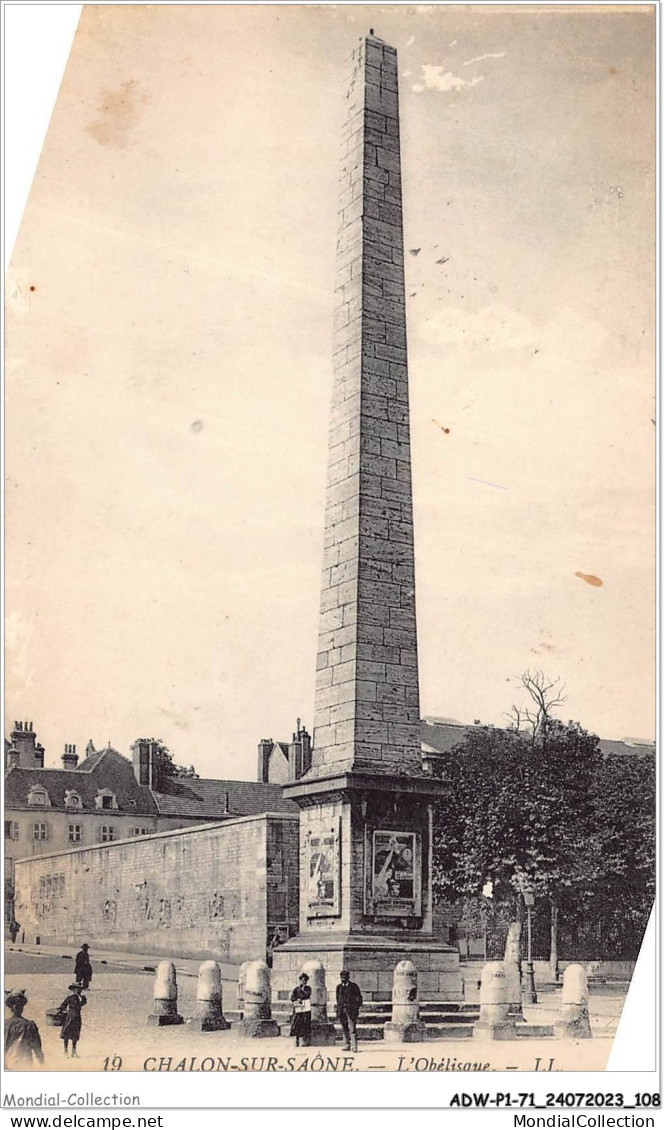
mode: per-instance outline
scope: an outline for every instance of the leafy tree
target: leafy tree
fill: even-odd
[[[656,766],[653,756],[627,755],[611,755],[605,758],[593,788],[594,831],[593,842],[597,880],[587,902],[587,914],[590,921],[601,922],[608,943],[619,946],[622,933],[629,932],[633,938],[643,936],[655,895],[656,869]]]
[[[437,897],[452,901],[475,900],[475,911],[488,923],[505,917],[517,927],[522,915],[522,892],[529,889],[551,909],[551,968],[556,976],[558,925],[583,924],[605,949],[618,953],[627,946],[633,951],[646,926],[655,890],[655,763],[651,755],[601,755],[597,739],[572,721],[565,725],[551,716],[551,708],[563,699],[556,682],[550,682],[539,672],[526,672],[521,681],[533,700],[533,708],[514,708],[512,729],[474,728],[436,771],[449,785],[449,797],[438,803],[434,824],[434,889]]]
[[[434,830],[434,887],[438,896],[447,899],[478,896],[490,883],[494,901],[508,907],[514,923],[521,922],[522,892],[528,889],[555,907],[564,906],[592,887],[595,877],[596,858],[584,849],[593,831],[593,785],[601,758],[597,738],[571,722],[566,725],[548,717],[533,742],[533,733],[484,727],[468,731],[464,742],[451,753],[439,773],[448,782],[450,801],[443,800],[437,808]]]

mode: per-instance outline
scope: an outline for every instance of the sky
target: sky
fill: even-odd
[[[65,742],[111,744],[126,754],[138,736],[156,736],[202,775],[253,778],[259,739],[289,739],[298,716],[311,727],[323,528],[340,138],[348,54],[371,26],[399,55],[420,684],[422,714],[502,724],[518,694],[518,673],[538,667],[564,683],[567,697],[560,713],[605,737],[654,736],[654,15],[651,7],[333,6],[86,6],[77,32],[14,250],[7,284],[6,721],[32,719],[50,765],[57,765]]]

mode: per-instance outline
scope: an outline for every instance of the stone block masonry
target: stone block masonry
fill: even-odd
[[[334,378],[331,415],[324,559],[320,613],[314,729],[313,775],[354,768],[386,773],[421,773],[414,577],[413,523],[409,424],[397,66],[396,50],[374,38],[361,41],[351,56],[347,115],[343,130],[333,351]]]
[[[159,955],[212,959],[232,963],[265,958],[268,945],[278,928],[282,939],[297,930],[299,823],[297,815],[265,814],[25,859],[16,863],[16,910],[28,941],[80,943],[81,939],[104,948]]]
[[[346,121],[344,125],[334,333],[333,384],[311,769],[284,790],[300,806],[300,932],[274,952],[273,992],[286,994],[295,971],[306,961],[321,962],[329,975],[346,967],[368,997],[389,998],[394,965],[407,958],[419,973],[424,999],[458,999],[461,991],[457,954],[432,937],[431,806],[443,790],[440,782],[423,773],[420,735],[411,462],[409,422],[396,50],[372,36],[361,40],[351,57]]]

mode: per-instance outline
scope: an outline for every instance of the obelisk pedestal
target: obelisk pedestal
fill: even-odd
[[[274,952],[273,992],[282,1000],[294,985],[303,961],[310,957],[323,963],[331,996],[341,968],[347,968],[367,999],[390,999],[395,965],[409,958],[417,970],[421,999],[453,1000],[462,997],[458,953],[432,936],[432,806],[443,790],[440,782],[423,773],[421,751],[403,249],[397,63],[395,49],[372,36],[362,40],[352,54],[341,183],[334,332],[333,383],[312,760],[310,770],[283,791],[300,806],[300,933]]]

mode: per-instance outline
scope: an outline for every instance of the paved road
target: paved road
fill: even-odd
[[[58,1029],[45,1025],[45,1010],[58,1006],[66,995],[72,968],[71,958],[13,952],[8,955],[6,987],[24,988],[28,997],[26,1016],[37,1021],[42,1036],[46,1070],[103,1071],[106,1058],[122,1056],[121,1070],[157,1070],[172,1071],[244,1070],[241,1057],[249,1057],[250,1070],[265,1070],[265,1063],[270,1056],[281,1065],[275,1070],[292,1070],[304,1060],[309,1060],[320,1051],[323,1056],[342,1057],[341,1047],[294,1050],[292,1038],[282,1038],[240,1041],[235,1031],[199,1034],[186,1025],[168,1028],[151,1028],[146,1023],[152,1008],[153,975],[137,970],[100,966],[87,994],[78,1060],[66,1059]],[[361,1044],[353,1069],[384,1068],[388,1060],[394,1070],[398,1054],[436,1060],[490,1063],[494,1071],[516,1064],[523,1070],[533,1070],[538,1056],[547,1062],[552,1055],[556,1058],[555,1070],[603,1070],[611,1047],[611,1032],[602,1029],[600,1016],[592,1016],[598,1038],[585,1042],[533,1039],[493,1043],[479,1039],[387,1046],[382,1042]],[[196,977],[184,976],[178,978],[180,1012],[185,1018],[195,1015]],[[602,1018],[613,1026],[619,1014],[619,1002],[615,998],[605,1001],[610,1014]],[[535,1006],[529,1019],[534,1023],[548,1020],[547,1010]],[[235,1066],[216,1066],[221,1062]]]
[[[73,978],[73,962],[70,956],[42,955],[13,951],[6,951],[5,960],[5,979],[24,973],[61,974],[64,977]],[[93,965],[94,977],[119,971],[121,967],[101,964],[97,962]],[[122,969],[122,972],[140,974],[139,970],[132,970]]]

